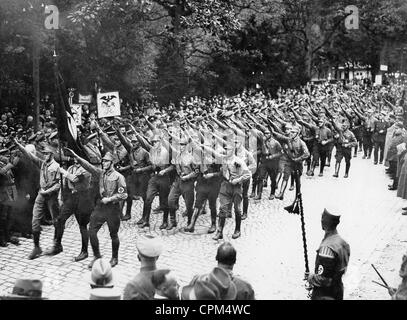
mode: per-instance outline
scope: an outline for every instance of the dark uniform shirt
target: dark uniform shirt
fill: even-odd
[[[73,192],[77,192],[89,190],[90,186],[91,177],[90,173],[83,168],[80,164],[74,164],[68,168],[67,172],[73,176],[78,178],[78,182],[73,182],[68,179],[64,178],[65,182],[64,184]]]
[[[153,273],[156,269],[155,267],[146,267],[140,269],[140,273],[132,280],[127,284],[124,290],[123,296],[123,300],[153,300],[155,293],[155,289],[153,285],[151,280]]]
[[[135,148],[137,149],[132,148],[129,153],[130,163],[131,166],[136,169],[137,168],[143,168],[148,166],[151,164],[150,159],[150,154],[146,150],[141,147]]]
[[[340,237],[336,230],[324,236],[317,253],[315,265],[315,275],[310,279],[310,283],[313,287],[312,299],[319,299],[328,297],[337,300],[343,300],[343,291],[342,276],[346,271],[350,255],[350,248],[347,242]]]
[[[102,160],[101,152],[100,151],[98,147],[90,143],[87,143],[84,147],[91,164],[96,165],[100,165]]]

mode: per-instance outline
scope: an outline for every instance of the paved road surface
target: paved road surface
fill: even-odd
[[[396,197],[395,191],[387,191],[388,177],[384,174],[384,166],[374,166],[370,160],[363,160],[359,157],[353,160],[349,179],[343,179],[343,167],[339,178],[332,177],[333,168],[326,168],[324,177],[303,177],[303,194],[310,269],[314,268],[315,252],[323,236],[320,224],[320,216],[324,207],[343,214],[338,230],[351,246],[351,260],[345,280],[345,299],[388,299],[387,291],[370,282],[377,279],[369,263],[376,264],[392,285],[397,286],[400,281],[398,273],[402,255],[406,250],[407,217],[400,215],[404,202]],[[268,187],[261,202],[250,202],[249,217],[242,223],[242,237],[235,240],[230,239],[234,229],[234,219],[228,219],[225,229],[225,240],[230,241],[236,246],[238,253],[235,272],[253,284],[257,299],[307,299],[303,280],[304,268],[303,249],[299,216],[286,213],[282,208],[293,200],[293,192],[288,192],[285,201],[268,201]],[[122,288],[138,271],[139,266],[135,244],[137,237],[150,234],[162,237],[166,245],[165,251],[158,261],[158,267],[174,269],[182,285],[186,285],[195,274],[209,272],[215,264],[216,249],[220,242],[214,242],[206,232],[210,225],[208,213],[197,220],[197,234],[184,234],[181,229],[187,222],[178,213],[179,227],[174,231],[159,231],[161,215],[152,215],[153,222],[150,229],[140,230],[135,224],[141,214],[141,202],[133,206],[133,219],[122,224],[119,234],[121,242],[118,266],[114,268],[116,286]],[[0,294],[10,292],[17,278],[38,278],[44,281],[44,295],[51,299],[89,299],[89,290],[87,265],[91,258],[76,264],[71,259],[78,254],[80,249],[79,229],[75,221],[70,219],[63,240],[64,252],[54,257],[43,256],[30,262],[27,258],[32,248],[32,240],[23,239],[21,245],[0,249]],[[103,227],[99,233],[102,254],[110,259],[111,245],[107,227]],[[45,227],[41,240],[43,250],[50,245],[53,237],[53,227]]]

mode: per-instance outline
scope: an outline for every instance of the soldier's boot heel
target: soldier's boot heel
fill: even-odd
[[[40,247],[35,246],[33,249],[33,250],[28,257],[29,260],[33,260],[39,257],[42,253],[42,251]]]
[[[219,224],[218,229],[215,235],[215,237],[213,237],[213,240],[217,241],[218,240],[223,239],[223,231],[225,224],[226,218],[222,217],[220,218],[219,219]]]
[[[174,211],[170,211],[170,221],[166,229],[167,230],[171,230],[177,226],[176,218],[176,214],[175,209]]]
[[[223,239],[223,235],[222,231],[218,230],[217,229],[215,236],[214,235],[213,240],[217,241],[218,240]]]

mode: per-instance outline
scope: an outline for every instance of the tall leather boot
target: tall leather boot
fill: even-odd
[[[163,217],[163,221],[160,227],[159,228],[159,229],[163,230],[161,229],[166,229],[168,226],[168,222],[169,210],[167,209],[162,210],[164,211]]]
[[[169,212],[170,217],[170,221],[166,229],[166,230],[170,230],[176,227],[177,226],[176,217],[176,210],[174,210],[170,209]]]
[[[339,174],[340,167],[340,163],[336,162],[335,167],[335,172],[333,176],[334,177],[338,178]]]
[[[122,217],[121,218],[122,221],[127,221],[131,219],[131,212],[133,200],[131,197],[128,197],[126,200],[126,212],[124,216]]]
[[[253,199],[256,200],[261,200],[262,196],[263,188],[264,188],[263,183],[261,180],[259,183],[258,181],[257,188],[257,196]],[[244,204],[243,205],[244,207]]]
[[[314,176],[315,164],[314,162],[313,164],[312,164],[310,169],[307,173],[308,176]]]
[[[120,245],[120,241],[118,237],[118,235],[116,235],[116,236],[112,238],[112,257],[110,261],[111,267],[113,267],[117,265],[118,263],[118,254]]]
[[[194,228],[198,217],[200,213],[201,209],[197,208],[195,208],[193,212],[192,218],[191,219],[191,223],[184,229],[186,232],[190,232],[192,233],[194,232]]]
[[[252,192],[250,196],[248,197],[253,198],[256,196],[256,187],[258,187],[258,182],[257,184],[253,178],[252,185]],[[264,183],[262,182],[261,182],[262,184]]]
[[[220,217],[219,220],[218,230],[213,238],[213,240],[218,240],[223,239],[223,231],[225,224],[226,218],[222,217]]]
[[[54,238],[54,242],[53,246],[45,251],[44,254],[47,255],[51,256],[56,255],[62,252],[63,250],[62,244],[61,243],[62,237],[61,228],[62,230],[61,224],[60,222],[56,222],[55,225]]]
[[[344,178],[348,178],[349,175],[350,163],[346,163],[345,172]]]
[[[277,199],[283,200],[284,198],[284,194],[287,187],[288,181],[289,180],[283,180],[280,192],[278,196],[276,196],[276,200]]]
[[[235,212],[235,230],[232,236],[232,239],[235,239],[240,237],[241,233],[240,231],[242,218],[240,214],[236,214]]]
[[[89,236],[88,231],[86,226],[80,226],[80,230],[81,236],[82,246],[80,254],[76,257],[74,259],[75,262],[78,262],[88,258],[88,250]]]
[[[216,219],[217,215],[216,208],[212,210],[211,211],[211,226],[208,231],[208,234],[214,233],[216,230]]]
[[[143,213],[143,221],[140,220],[138,223],[141,228],[147,227],[151,226],[150,225],[149,221],[150,223],[151,206],[145,205],[144,204]]]
[[[249,200],[248,198],[243,198],[242,203],[243,201],[243,213],[241,217],[242,220],[245,220],[247,217],[248,212]]]
[[[39,240],[40,242],[40,232],[33,232],[33,238],[34,246],[33,250],[29,256],[28,259],[31,260],[38,258],[42,253],[42,251],[40,247]]]
[[[93,265],[96,260],[101,258],[102,257],[100,253],[99,246],[99,244],[97,244],[97,246],[93,244],[92,246],[94,258],[93,259],[89,264],[88,267],[90,269],[92,269]]]

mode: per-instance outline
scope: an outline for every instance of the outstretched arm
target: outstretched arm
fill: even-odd
[[[94,176],[98,176],[102,173],[102,169],[98,168],[94,166],[84,159],[79,156],[72,150],[68,148],[63,149],[65,150],[69,153],[75,158],[76,158],[83,168],[89,172]]]
[[[26,150],[23,145],[22,145],[15,139],[14,138],[14,142],[19,150],[25,155],[39,167],[42,165],[43,161],[35,155],[27,151]]]

